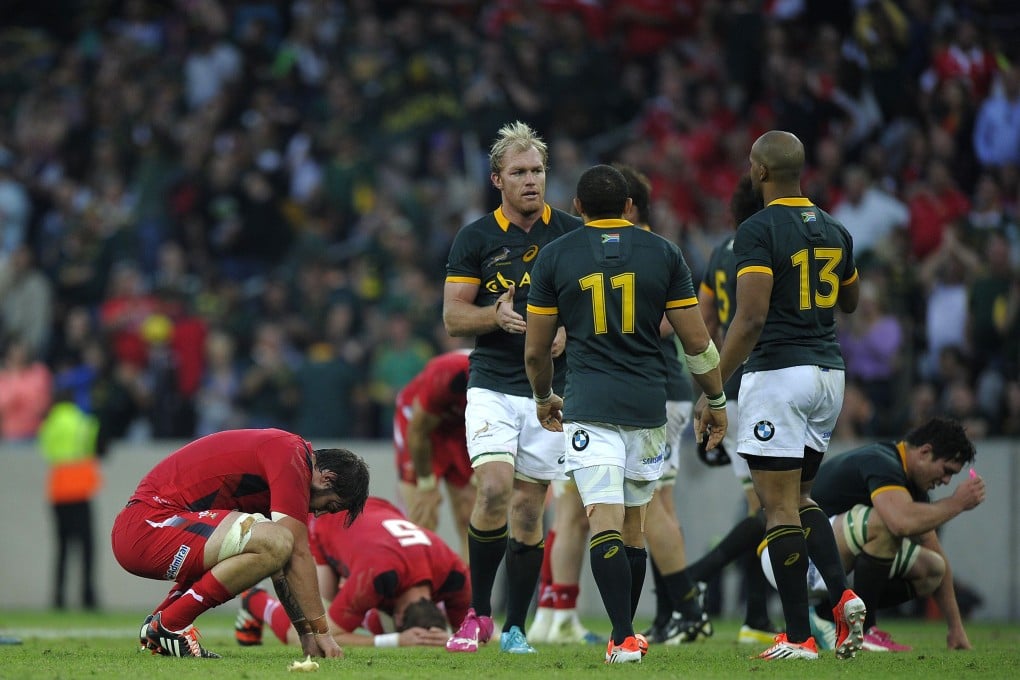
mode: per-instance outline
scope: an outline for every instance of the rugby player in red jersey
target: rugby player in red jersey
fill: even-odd
[[[308,516],[346,511],[350,523],[362,512],[368,493],[369,475],[365,461],[346,449],[314,449],[300,436],[276,429],[223,431],[195,440],[165,458],[144,477],[113,524],[112,539],[113,554],[124,569],[139,576],[177,582],[165,600],[146,619],[140,630],[140,644],[154,653],[170,656],[219,657],[201,646],[193,622],[202,613],[228,600],[270,576],[288,616],[297,628],[305,655],[339,657],[343,653],[331,635],[317,588],[315,564],[308,543]]]

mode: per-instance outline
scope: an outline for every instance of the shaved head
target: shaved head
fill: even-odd
[[[753,190],[756,195],[761,197],[766,205],[776,198],[787,196],[801,196],[800,179],[805,163],[805,151],[802,143],[794,134],[785,131],[773,130],[762,134],[752,145],[750,153],[750,177]]]
[[[798,180],[805,164],[805,152],[802,142],[793,134],[785,131],[773,130],[763,134],[753,144],[751,150],[751,159],[765,167],[768,171],[770,181],[777,182],[788,182]]]

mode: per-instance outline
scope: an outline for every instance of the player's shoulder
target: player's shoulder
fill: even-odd
[[[894,442],[881,441],[866,444],[848,451],[841,456],[845,463],[859,468],[884,467],[893,467],[902,466],[897,446]]]
[[[501,230],[495,215],[495,211],[490,211],[463,225],[458,232],[459,235],[473,235],[477,234],[482,235],[493,230]]]

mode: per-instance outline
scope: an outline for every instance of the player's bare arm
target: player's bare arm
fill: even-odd
[[[680,340],[688,357],[688,367],[695,381],[706,395],[723,395],[723,382],[718,363],[718,352],[702,319],[700,310],[695,306],[667,310],[665,316]],[[715,448],[722,441],[728,427],[724,396],[719,398],[723,400],[721,407],[703,408],[708,405],[704,395],[698,404],[704,407],[695,413],[695,436],[700,439],[704,433],[708,433],[707,448]]]
[[[422,407],[419,399],[415,398],[412,404],[412,412],[407,424],[407,446],[413,463],[418,484],[410,500],[408,508],[409,520],[421,526],[434,530],[438,525],[438,511],[442,501],[441,493],[436,483],[432,465],[433,455],[431,434],[442,422],[441,416],[429,412]]]
[[[292,554],[283,571],[282,579],[273,578],[278,597],[301,636],[301,644],[304,652],[313,656],[342,657],[342,651],[329,634],[329,627],[319,592],[316,566],[309,548],[307,526],[292,517],[282,516],[277,521],[291,532],[294,542]],[[306,626],[311,634],[305,633]]]
[[[860,279],[856,272],[848,282],[841,283],[839,293],[837,299],[837,303],[841,311],[845,313],[853,313],[856,309],[858,304],[860,293]]]
[[[443,321],[447,332],[453,337],[463,337],[476,336],[500,330],[512,333],[523,333],[526,327],[523,317],[513,310],[513,302],[515,287],[511,284],[508,290],[499,297],[495,305],[483,307],[475,305],[479,284],[447,281],[444,286]]]
[[[960,513],[975,507],[984,500],[985,494],[984,481],[979,477],[964,479],[951,496],[939,500],[933,503],[916,503],[904,488],[893,488],[875,495],[872,500],[874,508],[892,534],[899,537],[917,536],[934,530]]]
[[[757,272],[746,272],[738,276],[736,288],[737,308],[720,353],[720,372],[724,381],[729,379],[737,368],[745,361],[757,342],[765,323],[768,314],[773,283],[773,275]]]
[[[525,338],[525,349],[524,353],[525,367],[536,400],[536,415],[545,430],[562,432],[562,399],[553,393],[552,384],[554,372],[552,353],[552,345],[558,330],[558,314],[540,314],[528,311],[528,332]]]
[[[940,584],[932,594],[933,598],[942,612],[947,625],[947,648],[954,650],[970,650],[972,646],[966,633],[956,597],[952,567],[938,539],[937,533],[933,530],[918,538],[917,542],[922,546],[940,555],[945,563],[945,571]]]

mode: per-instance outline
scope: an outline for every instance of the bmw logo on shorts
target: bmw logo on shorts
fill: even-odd
[[[755,424],[754,429],[754,437],[760,441],[768,441],[775,435],[775,429],[773,424],[769,421],[763,420]]]
[[[579,429],[573,433],[571,442],[572,446],[575,451],[581,451],[585,449],[589,443],[589,436],[587,432]]]

